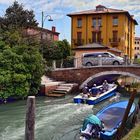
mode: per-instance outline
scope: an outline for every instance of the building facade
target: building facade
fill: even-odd
[[[135,37],[135,45],[134,54],[135,58],[140,58],[140,37]]]
[[[122,53],[127,55],[131,58],[135,57],[134,56],[134,43],[135,25],[137,25],[138,24],[136,20],[130,15],[128,11],[106,8],[105,6],[99,5],[97,5],[95,10],[91,10],[79,12],[68,14],[69,17],[71,17],[71,40],[72,48],[86,44],[97,43],[107,46],[111,48],[114,48],[121,51]]]
[[[58,41],[59,39],[59,34],[61,33],[56,32],[56,28],[53,26],[52,25],[52,30],[44,29],[46,28],[36,27],[31,27],[24,30],[24,36],[31,37],[33,37],[39,40],[47,40]]]

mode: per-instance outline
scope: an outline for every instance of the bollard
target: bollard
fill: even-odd
[[[53,60],[52,65],[52,66],[55,71],[56,67],[56,60]]]
[[[101,66],[102,66],[102,56],[100,54],[98,57],[98,65]]]
[[[34,133],[35,129],[35,96],[29,96],[27,100],[27,106],[26,115],[25,130],[25,140],[34,140],[35,138],[34,137],[35,131]]]
[[[74,58],[74,67],[77,68],[78,68],[78,58]]]

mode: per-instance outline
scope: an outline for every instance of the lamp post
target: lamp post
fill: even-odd
[[[44,23],[47,17],[49,17],[48,21],[53,21],[52,17],[49,15],[44,16],[44,12],[42,10],[42,27],[41,25],[42,29],[44,27]]]
[[[49,15],[44,16],[44,12],[42,10],[42,14],[41,27],[41,39],[40,39],[42,45],[43,36],[43,31],[44,23],[47,17],[48,17],[48,21],[53,21],[52,17]],[[42,46],[41,44],[42,54],[43,56],[43,44]]]

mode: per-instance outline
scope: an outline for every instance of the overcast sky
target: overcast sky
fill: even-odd
[[[135,18],[140,25],[140,0],[17,0],[18,2],[23,4],[26,9],[33,9],[36,16],[36,18],[40,25],[41,25],[41,11],[44,11],[45,15],[51,15],[53,19],[53,21],[52,22],[45,20],[44,25],[45,28],[51,29],[51,26],[56,26],[56,29],[59,33],[60,31],[60,39],[65,39],[65,38],[70,41],[71,37],[71,22],[70,18],[66,16],[69,13],[77,11],[87,10],[91,9],[95,9],[96,5],[100,4],[110,8],[113,8],[126,10],[130,12],[130,14],[134,15]],[[7,7],[8,7],[16,0],[0,0],[0,16],[3,16]],[[140,38],[140,26],[139,24],[136,28],[136,36],[139,36]]]

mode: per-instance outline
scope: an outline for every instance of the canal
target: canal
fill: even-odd
[[[99,104],[94,106],[90,106],[85,104],[80,104],[78,105],[73,103],[73,95],[68,95],[64,98],[57,98],[39,97],[36,98],[36,126],[35,136],[36,140],[77,140],[79,131],[82,125],[82,123],[85,117],[89,114],[94,113],[94,114],[103,107],[109,104],[109,100],[107,100]],[[11,103],[3,105],[0,105],[0,140],[24,140],[25,119],[26,107],[26,101],[19,101],[17,102]],[[124,97],[120,99],[124,99]]]

